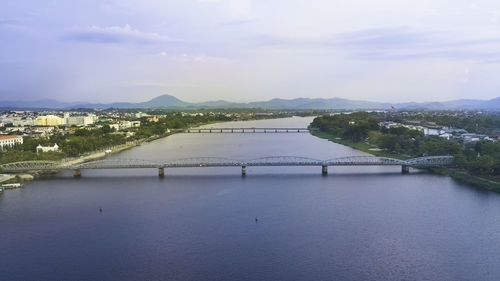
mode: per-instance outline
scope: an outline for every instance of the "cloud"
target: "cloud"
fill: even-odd
[[[15,25],[20,23],[20,20],[14,19],[1,19],[0,17],[0,26],[3,25]]]
[[[0,18],[0,28],[2,27],[7,28],[22,29],[24,28],[24,24],[29,20],[25,18]]]
[[[108,44],[125,43],[148,44],[153,44],[165,42],[181,41],[181,40],[172,38],[154,33],[144,32],[137,29],[134,29],[128,24],[122,27],[120,26],[98,27],[100,26],[80,27],[76,27],[67,32],[63,37],[63,39],[73,41]]]
[[[336,38],[336,44],[351,47],[369,49],[377,48],[378,49],[384,48],[382,49],[394,48],[423,46],[428,45],[431,40],[430,37],[434,34],[428,33],[412,31],[404,28],[389,28],[385,29],[372,29],[362,30],[346,33],[339,34]]]
[[[238,20],[226,21],[221,23],[220,26],[237,26],[246,25],[255,22],[255,19],[240,19],[242,20]]]
[[[477,38],[465,40],[461,39],[457,40],[453,38],[453,34],[442,32],[428,32],[416,31],[405,28],[393,28],[389,29],[373,29],[361,30],[337,35],[333,41],[333,45],[339,47],[343,48],[351,52],[353,57],[360,59],[377,60],[405,60],[428,59],[439,59],[441,58],[459,60],[485,60],[494,61],[500,58],[500,53],[498,50],[500,46],[500,38]]]

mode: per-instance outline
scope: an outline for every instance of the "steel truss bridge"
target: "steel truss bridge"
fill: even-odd
[[[260,128],[254,127],[256,128],[203,128],[180,130],[177,132],[184,133],[308,133],[316,129],[304,128],[288,128],[258,127]]]
[[[433,167],[443,167],[453,165],[454,156],[436,156],[422,157],[404,160],[390,158],[369,156],[351,156],[322,160],[305,157],[291,156],[271,156],[242,161],[233,159],[214,157],[199,157],[162,161],[157,161],[134,159],[111,158],[98,160],[79,164],[65,164],[64,162],[48,161],[28,161],[11,163],[5,164],[0,166],[3,172],[12,173],[34,171],[50,171],[73,170],[75,176],[81,176],[81,170],[86,169],[117,169],[140,168],[151,168],[158,169],[159,176],[164,176],[164,168],[184,168],[207,167],[241,167],[242,171],[242,175],[246,175],[246,167],[257,166],[316,166],[321,167],[324,175],[328,174],[328,166],[402,166],[402,173],[408,173],[410,167],[420,168]]]

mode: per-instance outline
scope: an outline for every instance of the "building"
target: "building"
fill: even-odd
[[[132,128],[136,128],[141,126],[141,122],[139,121],[123,121],[117,124],[109,124],[110,128],[114,128],[117,131],[124,130]]]
[[[36,147],[37,153],[40,152],[44,152],[57,151],[59,150],[59,146],[56,144],[52,145],[54,146],[43,146],[39,145]]]
[[[14,135],[0,135],[0,149],[4,150],[3,149],[5,148],[14,146],[19,144],[23,144],[23,138],[22,136]]]
[[[453,138],[453,135],[449,133],[445,133],[441,134],[438,136],[447,140],[451,140],[449,139]]]
[[[445,131],[439,128],[434,128],[424,127],[423,133],[427,136],[438,136],[443,133]]]
[[[35,125],[35,120],[31,118],[23,118],[19,119],[14,119],[12,123],[13,126],[23,127],[26,126],[31,126]]]
[[[149,117],[150,115],[146,113],[140,112],[136,113],[135,112],[135,116],[136,118]]]
[[[36,118],[35,125],[40,126],[57,126],[64,125],[64,119],[60,117],[53,115],[47,115],[43,116],[39,116]]]
[[[491,141],[492,139],[485,135],[480,134],[468,133],[466,134],[464,134],[460,135],[460,138],[465,142],[475,142],[483,140],[487,141]]]
[[[64,123],[68,126],[86,126],[94,124],[97,120],[98,119],[96,115],[90,114],[86,116],[69,116],[69,114],[65,114]]]
[[[32,131],[37,134],[40,134],[42,136],[46,136],[51,134],[55,132],[56,130],[56,128],[52,126],[46,126],[44,127],[36,127],[32,128]]]

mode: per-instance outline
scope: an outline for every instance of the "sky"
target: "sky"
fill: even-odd
[[[385,102],[428,101],[443,101],[457,99],[490,99],[500,96],[500,1],[430,0],[323,0],[296,1],[292,0],[184,0],[170,1],[136,0],[126,1],[86,0],[54,1],[2,0],[0,4],[0,100],[24,100],[55,99],[61,101],[111,102],[118,101],[140,102],[164,94],[171,94],[184,101],[197,102],[222,99],[237,102],[259,101],[274,98],[330,98],[334,97]]]

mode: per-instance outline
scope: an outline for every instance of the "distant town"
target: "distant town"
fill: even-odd
[[[240,109],[178,111],[155,109],[124,109],[88,110],[67,111],[59,110],[7,110],[0,112],[0,164],[31,160],[70,161],[87,161],[113,153],[196,126],[217,122],[252,120],[291,117],[296,115],[305,116],[318,116],[311,125],[320,131],[312,133],[378,156],[402,158],[436,155],[453,155],[458,166],[469,173],[497,182],[500,169],[499,153],[500,125],[500,116],[495,113],[485,113],[478,111],[421,111],[371,110],[363,111],[291,110],[274,110]]]
[[[73,157],[96,150],[109,149],[113,146],[135,141],[142,141],[167,135],[172,131],[217,121],[236,121],[288,117],[301,113],[282,111],[273,111],[255,112],[247,110],[238,113],[233,110],[217,111],[181,111],[177,112],[156,110],[148,113],[138,110],[125,110],[109,109],[111,110],[83,111],[50,111],[10,110],[0,112],[0,162],[5,163],[16,161],[30,160],[31,158],[44,159],[49,155],[44,153],[53,152],[50,160],[69,156]],[[34,153],[30,155],[18,153],[12,151]],[[102,138],[106,135],[112,136],[109,138]],[[84,136],[88,138],[83,140],[79,138]],[[92,137],[96,138],[92,143]]]
[[[76,130],[82,129],[91,130],[100,128],[104,126],[108,127],[116,134],[122,135],[128,138],[132,138],[144,123],[156,123],[169,117],[201,117],[207,120],[211,118],[224,119],[235,121],[290,116],[296,114],[305,115],[326,114],[333,115],[342,114],[338,112],[330,113],[323,111],[305,111],[301,112],[287,111],[244,112],[206,111],[201,112],[191,111],[186,112],[148,113],[138,110],[126,110],[72,111],[34,111],[14,110],[0,112],[0,147],[3,151],[23,143],[23,139],[27,138],[38,139],[48,139],[55,134],[70,135],[74,134]],[[401,127],[422,132],[426,136],[438,136],[447,140],[466,142],[489,141],[497,141],[500,137],[500,130],[496,130],[494,125],[491,129],[480,127],[478,123],[472,132],[465,128],[454,127],[447,124],[440,124],[434,121],[429,121],[429,117],[436,116],[441,116],[470,118],[472,116],[490,116],[481,112],[411,112],[377,111],[385,116],[390,116],[391,120],[379,122],[379,126],[387,129]],[[39,146],[37,152],[58,151],[58,146]],[[167,129],[179,129],[183,126],[175,126]]]

